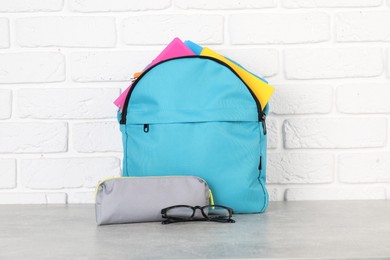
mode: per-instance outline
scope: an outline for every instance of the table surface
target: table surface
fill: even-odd
[[[145,258],[150,259],[204,259],[243,258],[266,259],[274,258],[285,259],[390,259],[390,201],[320,201],[316,202],[272,202],[264,214],[234,215],[235,224],[204,222],[179,223],[163,225],[158,222],[148,223],[95,226],[94,205],[0,205],[0,259],[135,259]]]

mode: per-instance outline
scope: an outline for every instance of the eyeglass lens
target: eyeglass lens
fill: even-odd
[[[231,215],[228,209],[218,206],[208,206],[203,209],[204,213],[208,216],[209,219],[226,219],[230,217],[231,217]]]
[[[189,218],[193,217],[194,212],[193,208],[184,206],[179,206],[181,207],[175,207],[170,209],[166,211],[166,215],[167,217],[184,218]]]

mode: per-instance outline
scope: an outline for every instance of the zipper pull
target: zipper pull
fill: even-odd
[[[260,156],[260,160],[258,169],[261,171],[262,169],[262,156]]]
[[[144,124],[144,132],[147,133],[149,132],[149,124]]]
[[[260,120],[262,124],[263,130],[263,134],[266,135],[267,133],[266,118],[266,114],[264,113],[262,113],[260,117]]]

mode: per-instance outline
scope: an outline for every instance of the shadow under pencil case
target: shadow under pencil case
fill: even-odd
[[[156,221],[162,221],[161,213],[161,209],[174,205],[209,205],[210,192],[208,185],[203,179],[195,176],[160,176],[150,177],[121,177],[104,180],[99,183],[96,189],[96,201],[95,205],[96,217],[96,221],[98,225]]]

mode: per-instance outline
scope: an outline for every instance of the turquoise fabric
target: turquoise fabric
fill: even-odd
[[[185,40],[187,41],[184,41],[184,44],[193,51],[195,55],[200,55],[201,51],[202,51],[203,47],[189,40]]]
[[[126,123],[120,126],[123,138],[124,151],[123,176],[195,175],[207,181],[213,193],[215,203],[233,208],[235,213],[247,213],[264,212],[268,203],[268,195],[265,187],[266,177],[265,169],[267,140],[263,132],[262,123],[258,121],[258,112],[255,100],[246,86],[230,69],[211,59],[194,56],[167,61],[156,66],[146,73],[136,84],[131,94],[127,108]]]

